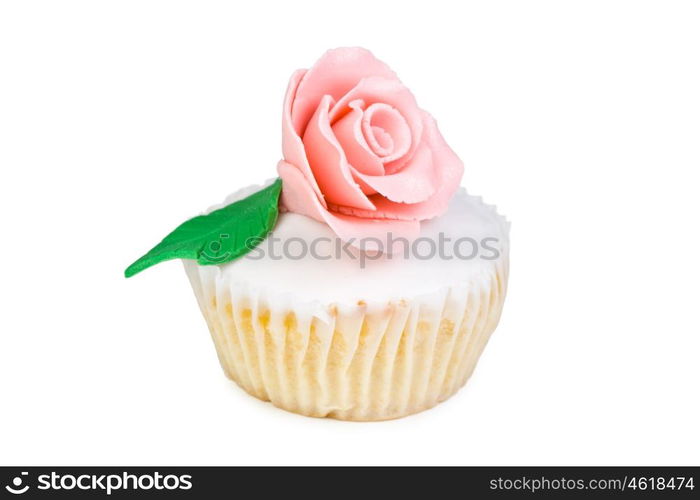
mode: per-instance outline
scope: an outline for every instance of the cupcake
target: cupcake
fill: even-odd
[[[390,68],[362,48],[342,48],[329,51],[310,69],[293,73],[284,99],[282,123],[282,159],[277,166],[278,177],[260,186],[239,190],[218,206],[184,223],[126,270],[127,278],[163,260],[181,258],[226,375],[250,394],[286,410],[310,416],[362,421],[393,419],[425,410],[452,396],[467,381],[499,319],[505,296],[508,273],[508,222],[493,209],[459,187],[464,166],[442,137],[433,118],[418,106],[414,97]]]

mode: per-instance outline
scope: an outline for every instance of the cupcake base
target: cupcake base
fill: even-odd
[[[352,304],[322,306],[296,303],[292,298],[271,297],[264,292],[252,290],[244,284],[229,281],[218,266],[199,266],[193,261],[184,261],[185,268],[212,336],[220,362],[226,375],[250,394],[285,410],[309,416],[358,421],[374,421],[398,418],[428,409],[450,397],[464,385],[472,373],[482,351],[499,320],[505,296],[508,273],[507,258],[502,258],[463,285],[446,287],[433,293],[382,304],[359,302]]]

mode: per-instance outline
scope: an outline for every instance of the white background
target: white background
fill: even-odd
[[[0,464],[700,464],[699,190],[700,148],[700,10],[697,2],[593,1],[578,2],[298,1],[269,4],[265,2],[3,2],[0,8],[0,203],[2,213],[0,347]],[[168,262],[127,281],[122,270],[176,225],[239,188],[272,177],[280,152],[281,101],[290,75],[297,68],[310,66],[328,47],[364,45],[391,66],[438,121],[446,139],[467,165],[463,185],[500,209],[512,222],[512,275],[504,315],[469,384],[453,398],[428,412],[396,421],[363,424],[304,418],[252,399],[224,377],[180,263]]]

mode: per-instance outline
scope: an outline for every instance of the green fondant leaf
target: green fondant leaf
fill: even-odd
[[[274,226],[278,215],[278,201],[282,185],[280,178],[269,186],[247,197],[208,214],[195,217],[181,224],[150,251],[128,267],[124,272],[127,278],[163,261],[174,259],[194,259],[201,265],[222,264],[244,255],[261,242]]]

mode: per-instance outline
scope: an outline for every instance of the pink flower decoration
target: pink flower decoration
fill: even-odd
[[[328,51],[310,70],[298,70],[292,75],[285,97],[283,115],[283,159],[278,165],[278,172],[283,181],[282,207],[328,224],[339,237],[346,241],[371,237],[383,240],[390,231],[394,237],[414,238],[419,234],[420,222],[446,212],[450,199],[458,187],[463,173],[462,162],[444,141],[432,117],[418,107],[413,95],[399,80],[392,70],[366,50],[359,48],[340,48]]]

